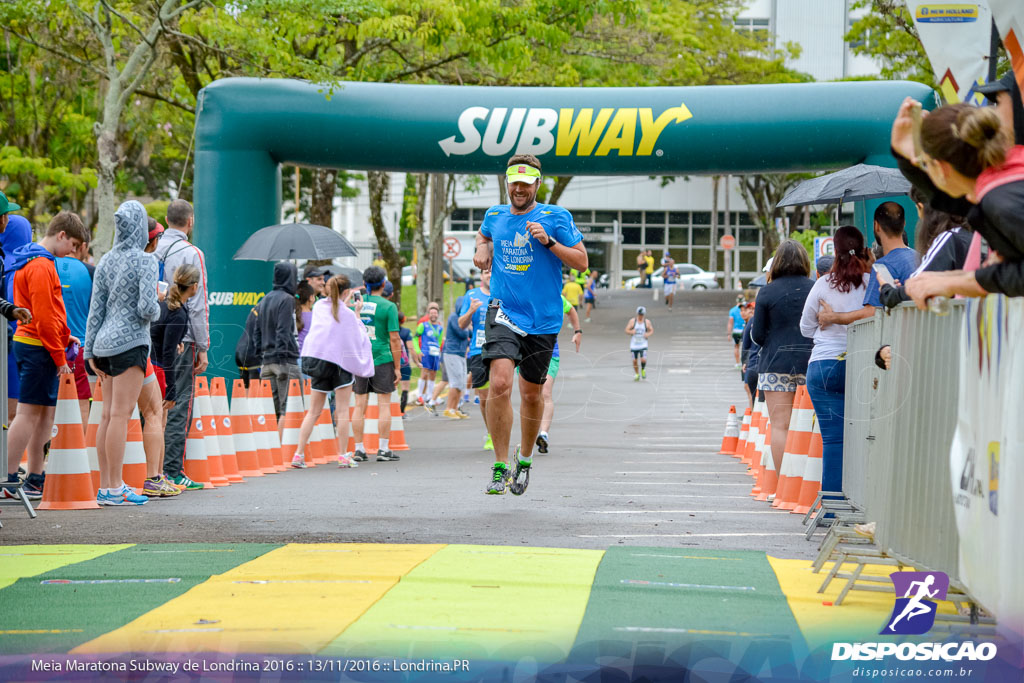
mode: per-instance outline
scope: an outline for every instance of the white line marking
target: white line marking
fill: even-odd
[[[716,533],[694,534],[615,534],[593,535],[576,535],[577,538],[713,538],[736,537],[785,537],[802,536],[805,534],[800,532],[760,533],[744,533]]]
[[[675,460],[637,461],[622,461],[622,464],[653,464],[676,465],[719,465],[727,461],[724,461],[718,458],[701,461],[679,461]]]
[[[625,485],[661,485],[680,486],[684,485],[703,486],[750,486],[750,482],[697,482],[693,481],[681,482],[641,482],[604,480],[600,483],[605,483]]]
[[[618,471],[614,473],[625,475],[631,474],[644,475],[705,475],[709,474],[720,475],[735,475],[750,476],[745,472],[710,472],[706,471],[702,472],[698,471]]]
[[[617,510],[593,511],[587,511],[592,514],[705,514],[778,514],[780,510],[752,510],[748,511],[742,510]]]
[[[688,369],[683,369],[676,368],[668,370],[668,374],[690,374],[692,370]]]
[[[631,493],[627,494],[611,493],[602,493],[601,496],[612,497],[623,497],[632,498],[637,497],[674,498],[725,499],[749,499],[749,496],[735,496],[731,495],[715,496],[710,496],[687,494],[655,494]]]
[[[628,585],[647,586],[678,588],[693,588],[704,589],[727,590],[750,591],[756,591],[756,587],[748,586],[712,585],[651,581],[634,579],[621,579],[620,584]]]
[[[670,628],[656,627],[625,626],[627,627],[614,627],[613,630],[618,631],[641,633],[662,633],[716,635],[727,636],[750,637],[763,637],[770,634],[762,634],[742,632],[700,629]]]

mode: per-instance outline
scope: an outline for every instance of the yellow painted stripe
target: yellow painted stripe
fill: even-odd
[[[94,559],[103,555],[130,547],[132,544],[110,545],[21,545],[0,547],[0,589],[7,587],[21,578],[34,576],[76,563]]]
[[[329,655],[382,655],[412,658],[451,658],[515,660],[527,657],[546,662],[561,661],[568,653],[576,637],[603,551],[563,549],[452,545],[441,550],[415,569],[320,654]]]
[[[393,587],[401,577],[443,547],[443,545],[289,544],[212,578],[122,627],[75,648],[72,653],[123,652],[198,652],[312,654],[321,649]]]
[[[886,640],[879,633],[894,605],[895,593],[851,590],[838,607],[833,603],[848,581],[834,578],[824,593],[817,592],[832,566],[831,562],[820,573],[813,573],[810,561],[780,559],[767,556],[808,645],[811,649],[837,641],[865,641]],[[861,574],[887,577],[898,568],[886,565],[869,565]],[[955,608],[951,603],[939,601],[939,612],[955,614]],[[841,571],[849,573],[857,567],[851,563],[842,565]]]

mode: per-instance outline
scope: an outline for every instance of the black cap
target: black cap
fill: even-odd
[[[303,272],[303,279],[307,279],[311,277],[319,277],[325,275],[325,271],[318,267],[314,265],[306,266]]]
[[[1012,92],[1015,80],[1013,71],[1010,71],[1001,78],[981,86],[976,86],[975,91],[985,96],[994,103],[996,101],[998,93],[1003,92]]]

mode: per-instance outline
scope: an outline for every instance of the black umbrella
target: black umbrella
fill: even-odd
[[[355,268],[350,267],[329,265],[330,266],[324,266],[323,269],[329,271],[330,277],[341,274],[346,275],[349,279],[352,287],[357,288],[363,285],[362,272]]]
[[[357,250],[345,237],[327,227],[303,223],[287,223],[264,228],[251,235],[233,256],[234,260],[250,260],[273,261],[296,259],[319,260],[358,255]]]
[[[802,182],[794,188],[778,203],[778,207],[816,204],[828,204],[904,195],[909,193],[911,185],[898,169],[862,164],[858,165],[830,174]]]

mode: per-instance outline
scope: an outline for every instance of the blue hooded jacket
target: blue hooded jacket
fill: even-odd
[[[2,292],[0,298],[8,302],[13,301],[13,285],[15,256],[13,252],[20,247],[32,243],[32,230],[29,221],[22,216],[10,214],[6,230],[0,234],[0,251],[3,255],[3,263],[0,269],[0,277],[2,277]],[[7,315],[1,304],[0,306],[0,314]],[[11,322],[12,330],[15,323]]]

